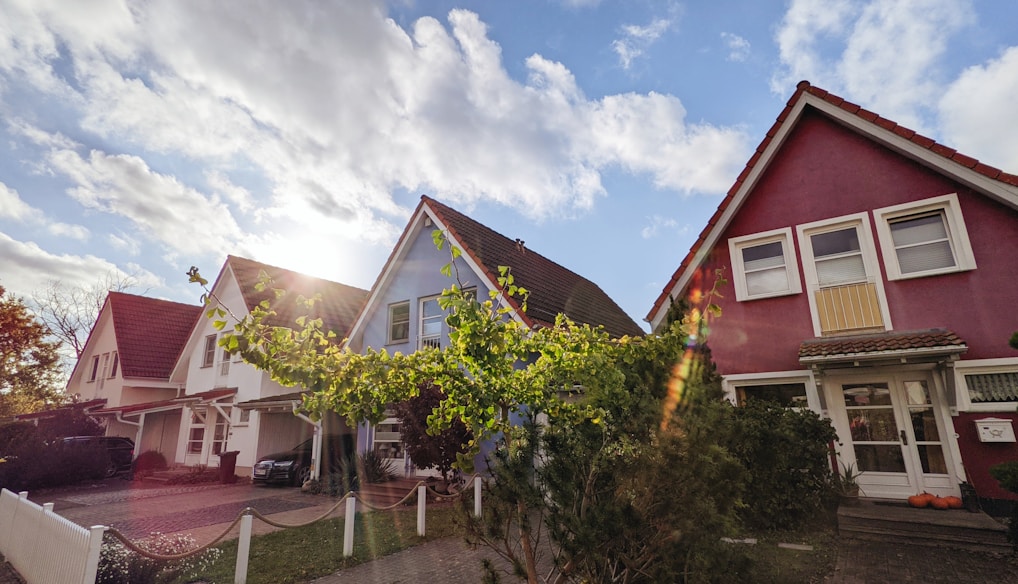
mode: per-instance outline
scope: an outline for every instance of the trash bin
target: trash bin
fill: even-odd
[[[220,484],[228,484],[236,482],[237,478],[235,473],[237,457],[240,451],[219,452],[220,464],[219,462],[220,480]]]

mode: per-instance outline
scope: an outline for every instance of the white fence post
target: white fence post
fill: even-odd
[[[240,531],[235,572],[235,584],[246,584],[247,578],[253,517],[245,511],[245,514],[241,517]]]
[[[356,507],[356,498],[353,496],[349,496],[346,501],[345,520],[344,530],[343,553],[343,557],[349,557],[353,555],[353,550],[354,526]]]
[[[417,530],[417,534],[422,537],[425,535],[426,525],[426,509],[427,487],[421,484],[418,488]]]
[[[101,524],[90,528],[88,543],[88,552],[81,584],[94,584],[97,578],[98,566],[100,560],[101,550],[104,534],[107,528]]]
[[[474,480],[474,514],[476,517],[480,517],[482,513],[482,482],[480,476],[475,475]]]

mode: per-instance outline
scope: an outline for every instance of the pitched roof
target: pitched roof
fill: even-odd
[[[265,300],[269,301],[271,308],[278,314],[266,322],[271,325],[292,327],[300,311],[296,301],[298,296],[309,298],[321,293],[321,300],[314,305],[312,315],[323,320],[323,329],[333,331],[342,339],[349,331],[369,294],[366,290],[327,280],[313,277],[282,268],[231,255],[226,259],[226,265],[231,267],[249,312]],[[278,299],[270,288],[260,292],[255,289],[263,271],[272,279],[272,287],[283,289],[287,292]]]
[[[457,211],[427,196],[422,196],[420,205],[426,205],[446,228],[465,254],[469,255],[483,271],[493,289],[498,289],[499,266],[510,266],[516,285],[528,289],[527,312],[522,312],[515,298],[507,298],[527,326],[550,326],[560,312],[576,322],[594,326],[603,325],[608,333],[615,337],[644,335],[643,331],[602,289],[592,282],[538,253],[525,247],[519,240],[512,240]]]
[[[908,354],[951,353],[959,353],[967,350],[967,344],[954,333],[945,329],[928,329],[913,331],[896,331],[841,337],[814,339],[809,339],[802,342],[799,351],[799,360],[805,362],[883,356],[899,356]]]
[[[811,86],[808,81],[800,81],[796,90],[710,219],[654,303],[645,320],[652,322],[666,310],[670,297],[679,285],[688,285],[691,270],[695,269],[714,243],[711,239],[722,232],[736,209],[730,209],[734,202],[738,205],[767,165],[789,130],[798,119],[798,113],[807,105],[832,117],[838,117],[858,125],[864,126],[871,138],[878,139],[903,154],[936,169],[965,175],[968,185],[984,192],[991,190],[1004,202],[1018,209],[1018,175],[1010,174],[965,155],[818,87]]]
[[[111,291],[107,298],[113,321],[122,376],[126,378],[145,378],[168,379],[177,359],[187,340],[194,324],[202,312],[202,307]]]

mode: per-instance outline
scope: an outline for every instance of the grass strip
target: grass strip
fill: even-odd
[[[429,509],[427,516],[427,536],[419,537],[416,532],[416,507],[356,514],[353,556],[342,557],[344,521],[342,517],[320,521],[306,527],[286,529],[252,537],[247,583],[252,584],[285,584],[303,582],[391,554],[428,541],[462,534],[462,530],[456,524],[457,509],[451,506],[439,506]],[[238,542],[234,540],[216,546],[224,552],[198,579],[192,578],[179,582],[206,582],[212,584],[229,584],[233,582]]]

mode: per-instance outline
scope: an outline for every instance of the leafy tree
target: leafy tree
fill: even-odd
[[[516,286],[509,267],[502,267],[498,281],[501,288],[479,303],[456,282],[444,291],[438,302],[447,313],[450,346],[442,350],[425,349],[407,355],[370,349],[359,355],[340,345],[318,318],[298,317],[293,328],[266,325],[274,314],[267,301],[238,322],[220,343],[285,385],[302,385],[312,391],[303,404],[308,412],[335,411],[353,420],[381,421],[387,405],[418,397],[422,388],[437,384],[445,395],[428,419],[429,432],[441,432],[460,420],[472,436],[468,453],[458,461],[465,471],[482,442],[498,438],[490,466],[494,478],[484,523],[472,525],[472,536],[510,559],[518,575],[536,583],[545,525],[558,549],[555,560],[560,579],[595,577],[602,556],[624,564],[632,550],[620,548],[632,542],[643,553],[641,562],[627,567],[625,582],[687,572],[698,557],[716,558],[717,536],[731,521],[739,486],[739,466],[710,440],[708,425],[684,425],[679,415],[692,403],[689,382],[709,369],[697,363],[700,353],[685,331],[697,329],[703,318],[673,324],[664,334],[646,339],[611,339],[602,329],[575,324],[560,315],[553,326],[529,331],[502,301],[503,294],[520,297],[525,311],[527,291]],[[628,517],[633,539],[612,544],[611,518]],[[207,293],[208,313],[220,330],[226,327],[229,310]],[[679,497],[665,483],[681,478],[689,498]],[[689,533],[678,537],[669,525],[683,518]],[[208,286],[195,267],[191,269],[191,281]],[[683,506],[710,514],[704,517],[690,516]],[[731,489],[717,487],[714,482],[730,479]],[[434,233],[439,249],[446,243],[441,232]],[[663,552],[682,560],[664,562]],[[317,299],[301,299],[309,310]],[[442,270],[452,276],[453,261]],[[461,253],[451,247],[452,260]],[[653,474],[642,478],[641,468]],[[578,466],[565,468],[571,459]]]
[[[118,272],[110,272],[90,285],[70,285],[59,280],[50,281],[44,290],[33,293],[32,308],[39,318],[49,329],[52,335],[75,352],[75,360],[80,358],[89,334],[105,302],[108,293],[112,291],[121,292],[137,287],[139,281],[134,276],[122,274]]]
[[[400,422],[401,437],[407,453],[418,468],[435,468],[441,472],[444,480],[448,481],[450,472],[459,455],[466,452],[466,446],[471,440],[471,436],[464,423],[458,419],[453,420],[448,427],[438,432],[429,431],[428,420],[446,397],[439,387],[432,384],[427,384],[419,389],[419,395],[397,405],[396,414]]]
[[[4,287],[0,286],[0,417],[32,412],[60,402],[62,397],[59,390],[60,372],[58,348],[60,343],[47,341],[49,330],[31,314],[23,301],[5,293]]]

